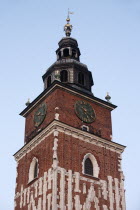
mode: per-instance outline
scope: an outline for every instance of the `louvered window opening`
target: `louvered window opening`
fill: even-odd
[[[50,87],[51,85],[51,76],[49,76],[47,80],[47,87]]]
[[[78,74],[78,83],[82,85],[84,85],[84,74],[80,72]]]
[[[85,174],[93,176],[93,166],[91,161],[88,157],[85,161]]]
[[[67,82],[68,80],[68,72],[66,70],[62,70],[60,73],[60,78],[61,82]]]
[[[69,49],[65,48],[67,49],[64,49],[63,53],[64,57],[68,57],[69,55]]]

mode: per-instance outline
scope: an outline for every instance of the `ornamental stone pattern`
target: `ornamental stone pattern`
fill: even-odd
[[[125,209],[124,183],[124,178],[121,169],[121,161],[120,153],[112,151],[101,146],[97,146],[93,144],[82,141],[81,139],[75,138],[71,135],[69,135],[64,132],[60,132],[56,129],[53,133],[49,135],[37,145],[27,150],[22,158],[17,159],[18,164],[17,167],[17,181],[15,200],[15,210],[23,209],[24,210],[45,210],[66,209],[70,210],[74,209],[78,210],[81,209],[86,210],[91,209],[110,209],[112,210]],[[85,153],[92,153],[96,158],[100,168],[99,177],[91,177],[83,174],[82,169],[82,163]],[[39,166],[39,173],[37,179],[34,180],[28,184],[29,171],[30,163],[35,156],[38,160]]]

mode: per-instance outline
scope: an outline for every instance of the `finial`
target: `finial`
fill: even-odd
[[[68,13],[66,21],[67,21],[67,22],[64,27],[64,30],[67,37],[68,35],[68,38],[71,34],[72,29],[72,25],[70,23],[70,19],[69,15],[71,14],[75,14],[74,13],[69,11],[69,10],[68,8]]]
[[[25,104],[27,107],[30,103],[30,99],[28,99],[28,100]]]
[[[110,97],[108,91],[107,94],[105,98],[107,101],[108,102],[112,103],[110,101],[111,97],[111,95]]]

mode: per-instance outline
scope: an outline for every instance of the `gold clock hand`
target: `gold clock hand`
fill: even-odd
[[[87,111],[85,108],[81,107],[84,111],[84,112],[88,112]]]

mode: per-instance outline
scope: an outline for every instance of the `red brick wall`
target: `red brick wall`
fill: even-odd
[[[87,99],[82,98],[66,91],[61,89],[56,89],[43,101],[48,104],[47,105],[47,114],[45,119],[43,123],[37,128],[35,128],[34,123],[34,114],[38,108],[38,106],[35,107],[33,111],[30,112],[26,118],[25,135],[25,141],[28,142],[30,136],[30,140],[33,136],[35,132],[36,135],[38,129],[41,129],[47,126],[50,122],[54,120],[55,112],[55,107],[59,107],[58,113],[60,114],[59,120],[73,127],[81,129],[82,124],[83,125],[83,122],[76,116],[74,108],[74,105],[77,100],[82,100],[87,101]],[[95,111],[96,115],[96,119],[93,123],[89,124],[85,123],[84,124],[85,125],[89,126],[91,133],[93,130],[101,130],[101,137],[110,140],[110,135],[112,134],[111,117],[111,111],[104,107],[100,105],[90,101],[88,101],[92,106]]]
[[[100,168],[99,177],[100,179],[105,180],[109,175],[113,177],[114,178],[120,178],[118,168],[118,154],[105,148],[94,145],[90,143],[87,143],[83,141],[70,136],[63,133],[59,133],[58,140],[58,156],[59,166],[66,169],[67,170],[71,169],[70,170],[78,172],[82,175],[82,163],[84,156],[88,153],[90,153],[94,155],[97,161]],[[52,167],[52,163],[53,153],[52,149],[53,147],[54,136],[50,135],[37,146],[30,152],[25,155],[19,162],[17,170],[18,174],[18,176],[16,182],[18,183],[16,192],[20,192],[20,188],[22,183],[24,187],[25,188],[31,184],[28,185],[28,180],[29,168],[32,160],[35,156],[38,160],[39,166],[39,172],[38,177],[42,177],[45,171],[49,171],[47,170]]]
[[[37,134],[37,130],[40,129],[44,128],[45,127],[54,119],[55,107],[57,106],[56,101],[57,95],[57,91],[55,91],[51,93],[45,100],[41,102],[30,112],[26,118],[25,125],[25,141],[28,142],[28,137],[32,137],[31,138],[35,135],[34,134]],[[44,102],[47,104],[47,114],[44,121],[43,122],[40,126],[36,128],[34,125],[34,115],[37,110],[39,105]],[[32,134],[33,133],[33,136]]]
[[[58,139],[58,146],[57,150],[58,158],[59,163],[58,166],[66,169],[66,171],[70,170],[74,173],[75,172],[79,172],[81,176],[92,179],[92,176],[82,175],[82,162],[84,157],[88,152],[94,155],[97,161],[100,168],[99,179],[108,181],[107,176],[112,176],[112,178],[118,178],[120,181],[120,174],[118,170],[118,158],[119,158],[117,153],[104,148],[99,146],[93,145],[92,143],[88,143],[73,137],[64,133],[59,132]],[[29,167],[33,158],[35,157],[38,159],[39,167],[39,171],[38,178],[43,177],[44,172],[48,171],[48,169],[52,167],[53,152],[54,140],[54,135],[52,134],[47,137],[38,145],[28,153],[20,161],[17,170],[18,174],[17,181],[16,179],[17,185],[16,192],[20,192],[21,188],[21,185],[23,185],[23,190],[33,184],[35,180],[28,184]],[[82,194],[83,184],[85,181],[80,180],[80,189],[81,193],[75,193],[73,188],[73,201],[74,203],[74,198],[75,194],[80,195],[80,199],[83,206],[87,196],[87,194]],[[103,198],[99,198],[99,205],[101,209],[103,204],[107,205],[109,209],[109,197],[106,201]],[[14,210],[19,210],[20,198],[16,198],[17,206]],[[98,196],[98,192],[99,186],[95,182],[94,187],[96,192],[96,196]],[[59,183],[60,185],[60,176],[58,173],[58,195],[60,190]],[[90,182],[86,182],[86,187],[88,190],[90,187]],[[66,178],[66,185],[65,194],[67,195],[68,187]],[[27,205],[20,209],[27,210]],[[39,197],[35,198],[37,204]],[[94,209],[94,201],[92,204],[92,209]],[[66,196],[65,200],[67,204],[67,196]],[[76,185],[73,182],[73,187]],[[51,192],[48,190],[47,194]],[[116,209],[114,205],[114,210]]]
[[[58,150],[58,152],[59,166],[64,168],[67,170],[71,169],[72,171],[76,171],[81,173],[82,176],[82,163],[84,156],[88,153],[90,153],[94,155],[97,161],[100,168],[99,178],[104,180],[108,177],[106,176],[111,176],[114,178],[120,178],[120,175],[118,169],[118,157],[119,159],[118,153],[109,150],[99,146],[89,143],[83,141],[75,138],[71,136],[66,135],[63,133],[59,133]]]
[[[23,188],[29,187],[32,182],[28,184],[29,175],[29,171],[30,165],[32,161],[32,160],[35,156],[38,160],[39,168],[39,172],[38,177],[42,177],[43,176],[45,171],[49,171],[47,170],[52,167],[52,155],[53,151],[52,150],[53,146],[53,142],[54,138],[53,135],[50,135],[37,146],[28,153],[20,160],[17,168],[18,176],[16,180],[17,184],[16,192],[20,192],[21,186],[22,185],[25,187]]]

